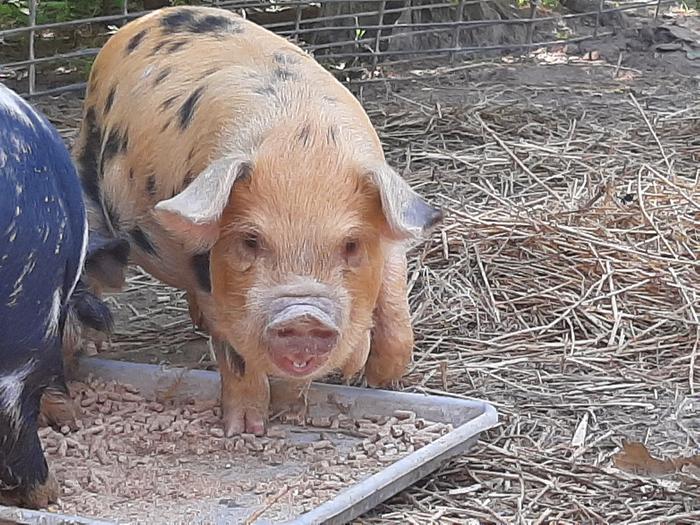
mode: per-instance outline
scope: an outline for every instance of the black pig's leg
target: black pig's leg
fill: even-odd
[[[14,351],[3,348],[0,352],[3,358],[14,355],[33,356],[23,361],[4,359],[0,367],[0,503],[37,508],[43,507],[57,500],[59,493],[58,484],[50,472],[37,433],[39,410],[42,395],[47,385],[62,375],[59,341],[55,341],[47,348],[32,352]],[[47,351],[51,354],[42,354]]]

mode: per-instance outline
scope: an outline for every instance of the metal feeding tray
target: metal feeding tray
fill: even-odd
[[[268,518],[260,511],[260,517],[252,521],[256,525],[279,523],[300,525],[321,524],[344,524],[361,515],[437,469],[445,460],[465,452],[476,443],[481,433],[497,424],[498,416],[494,406],[482,401],[363,388],[313,383],[307,394],[307,416],[314,418],[338,417],[339,412],[354,420],[393,415],[398,410],[410,410],[419,418],[436,423],[450,424],[455,428],[398,460],[382,465],[380,470],[354,482],[308,512],[296,511],[282,517]],[[81,360],[81,376],[133,385],[146,400],[156,400],[166,392],[175,402],[191,402],[218,399],[220,386],[218,372],[184,369],[92,358]],[[3,519],[19,523],[52,525],[73,523],[83,524],[124,523],[124,520],[95,511],[99,518],[69,515],[0,506],[0,524]],[[205,518],[198,515],[193,522],[224,524],[251,523],[251,518],[265,502],[242,499],[248,504],[229,506],[218,500],[207,503],[209,510]],[[278,413],[290,405],[289,396],[282,381],[271,380],[271,413]],[[300,441],[327,438],[328,430],[290,426],[289,446]],[[255,467],[256,474],[271,479],[284,473],[285,465]],[[339,442],[333,442],[338,450],[352,446],[362,439],[338,435]],[[169,513],[171,522],[179,521],[176,509]],[[248,476],[247,472],[233,472],[233,476]]]

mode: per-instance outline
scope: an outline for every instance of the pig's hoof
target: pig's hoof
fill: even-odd
[[[223,424],[226,437],[230,437],[244,433],[253,434],[257,436],[262,436],[265,431],[265,424],[263,416],[259,410],[252,408],[237,407],[224,412],[223,419]]]
[[[76,406],[72,399],[65,393],[46,389],[42,397],[40,412],[38,422],[40,426],[51,426],[57,428],[64,426],[68,426],[71,430],[77,430],[77,423],[78,411]]]
[[[402,377],[406,370],[406,364],[402,361],[391,361],[374,358],[370,354],[365,367],[365,378],[368,384],[372,387],[382,387],[390,385],[392,382],[397,381]]]
[[[34,488],[27,496],[27,501],[26,505],[29,507],[38,508],[47,507],[49,504],[57,502],[60,494],[60,488],[58,483],[53,474],[49,472],[45,483]]]
[[[57,502],[60,494],[60,488],[57,481],[51,472],[49,472],[47,479],[43,484],[39,485],[28,491],[21,493],[17,490],[6,492],[0,492],[0,502],[9,505],[23,507],[33,509],[40,509]]]

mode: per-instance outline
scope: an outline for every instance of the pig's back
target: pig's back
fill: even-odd
[[[83,260],[87,241],[85,215],[79,181],[67,149],[55,129],[16,94],[0,84],[0,320],[0,348],[13,348],[39,345],[56,331],[61,313],[75,286]],[[46,325],[36,326],[38,318]]]
[[[357,100],[320,65],[285,39],[224,10],[198,8],[167,8],[137,20],[114,35],[104,47],[93,66],[85,106],[86,110],[84,128],[77,151],[89,196],[97,199],[99,190],[106,196],[112,221],[128,223],[142,216],[160,200],[169,198],[178,193],[206,167],[233,135],[245,148],[246,131],[253,127],[260,129],[305,114],[329,114],[327,118],[344,121],[348,134],[365,136],[377,151],[381,149],[373,129]]]

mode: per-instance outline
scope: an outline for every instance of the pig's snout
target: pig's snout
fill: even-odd
[[[290,351],[300,350],[315,355],[328,353],[334,347],[338,337],[338,330],[326,323],[310,312],[304,312],[283,322],[275,323],[268,328],[268,336],[273,347],[282,347]]]
[[[312,297],[287,297],[274,300],[271,305],[272,312],[264,333],[270,349],[272,359],[278,367],[287,373],[296,376],[304,376],[316,370],[325,363],[330,353],[338,343],[340,332],[333,302],[326,298]]]

